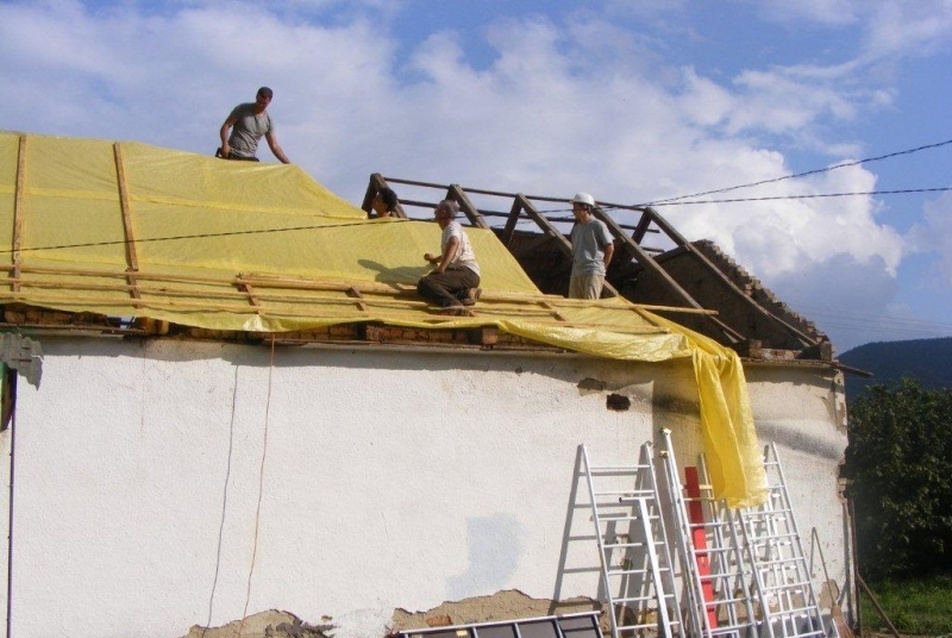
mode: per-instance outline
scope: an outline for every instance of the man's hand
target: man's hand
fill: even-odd
[[[424,259],[428,262],[432,264],[432,263],[436,263],[440,260],[440,256],[436,255],[434,255],[431,253],[427,253],[424,255]]]

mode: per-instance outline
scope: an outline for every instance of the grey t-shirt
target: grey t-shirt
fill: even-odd
[[[260,138],[268,133],[274,128],[270,115],[267,111],[260,115],[255,115],[255,103],[243,103],[234,108],[228,119],[235,119],[229,139],[229,144],[234,154],[240,157],[250,158],[255,156]]]
[[[604,249],[612,240],[606,225],[601,221],[595,218],[590,218],[586,223],[576,223],[571,232],[573,260],[572,274],[590,274],[595,273],[605,275],[604,254]]]

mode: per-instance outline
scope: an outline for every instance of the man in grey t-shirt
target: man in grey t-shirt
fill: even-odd
[[[591,194],[579,192],[575,196],[571,202],[576,223],[571,232],[571,238],[573,257],[573,265],[570,278],[569,298],[590,299],[599,299],[604,286],[606,270],[614,251],[614,244],[606,225],[591,214],[596,204]]]
[[[286,156],[276,138],[272,121],[266,110],[273,97],[273,91],[267,87],[261,87],[257,92],[255,102],[241,104],[234,108],[220,129],[221,146],[220,155],[227,159],[258,161],[256,155],[259,139],[264,136],[272,152],[282,163],[289,164],[290,160]]]

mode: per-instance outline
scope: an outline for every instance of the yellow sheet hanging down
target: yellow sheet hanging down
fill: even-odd
[[[0,302],[122,317],[146,317],[215,330],[286,332],[354,322],[376,322],[416,328],[493,326],[528,339],[600,357],[649,362],[691,357],[697,381],[701,422],[715,493],[735,506],[757,504],[765,498],[766,486],[741,364],[735,352],[620,299],[585,302],[541,294],[491,230],[467,229],[481,266],[485,295],[472,317],[445,317],[435,314],[413,292],[416,281],[430,269],[421,255],[438,250],[440,231],[434,223],[394,219],[367,220],[364,212],[323,187],[296,166],[233,162],[141,144],[0,132],[0,245],[6,254],[8,279],[0,289]]]

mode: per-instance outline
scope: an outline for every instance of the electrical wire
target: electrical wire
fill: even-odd
[[[891,158],[936,148],[952,144],[952,139],[939,142],[854,161],[845,162],[820,169],[816,169],[794,174],[738,185],[691,194],[659,199],[641,205],[644,206],[655,206],[663,203],[715,194],[772,183],[833,171],[838,169]]]
[[[275,353],[275,336],[272,332],[270,343],[270,356],[268,373],[267,394],[265,408],[264,428],[261,457],[259,471],[259,482],[257,502],[255,517],[255,526],[253,540],[253,548],[247,584],[245,604],[237,634],[237,638],[241,638],[250,602],[252,582],[258,547],[258,542],[264,486],[265,467],[266,463],[271,399],[272,395],[272,387]]]
[[[892,190],[870,191],[798,195],[770,196],[690,201],[662,202],[654,204],[652,206],[667,206],[746,202],[784,200],[796,200],[822,198],[903,194],[939,192],[952,191],[952,187],[939,187],[935,188],[902,189]]]

